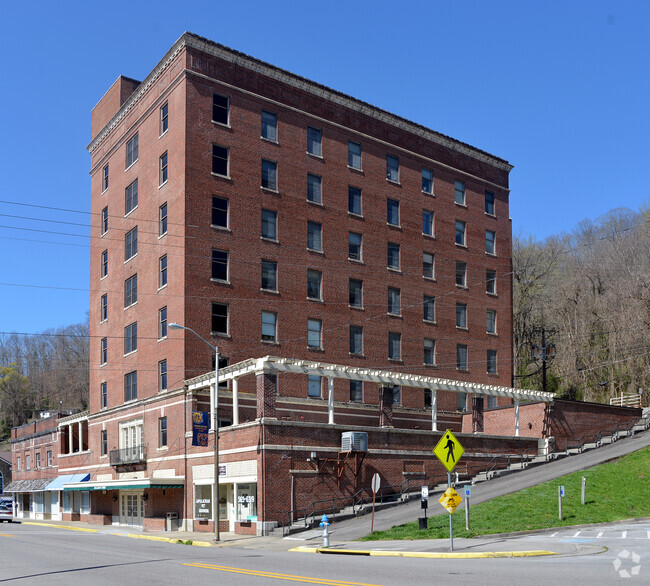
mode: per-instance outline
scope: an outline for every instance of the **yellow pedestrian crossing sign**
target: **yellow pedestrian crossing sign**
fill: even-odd
[[[454,468],[464,452],[465,451],[463,447],[450,430],[447,430],[432,452],[436,455],[448,472],[451,472]]]
[[[462,500],[459,494],[451,486],[442,495],[439,500],[440,503],[450,514],[454,512]]]

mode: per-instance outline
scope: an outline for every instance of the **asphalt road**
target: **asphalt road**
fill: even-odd
[[[13,524],[0,526],[0,584],[80,584],[96,586],[122,584],[185,584],[254,585],[279,583],[344,585],[349,584],[399,585],[446,584],[488,584],[501,585],[511,583],[552,584],[576,584],[649,583],[650,568],[650,522],[631,524],[615,524],[575,536],[576,531],[566,527],[561,533],[534,535],[516,538],[525,541],[518,547],[543,548],[571,540],[571,544],[587,544],[591,551],[604,552],[576,555],[499,559],[427,559],[307,554],[283,551],[245,549],[241,547],[199,547],[156,542],[102,533],[95,534],[54,528]],[[621,571],[628,572],[631,578],[622,577]]]

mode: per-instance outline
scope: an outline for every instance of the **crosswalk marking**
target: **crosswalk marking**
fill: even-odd
[[[578,531],[572,536],[574,537],[578,537],[582,531]]]
[[[603,531],[600,531],[597,536],[597,538],[602,538],[603,534]]]

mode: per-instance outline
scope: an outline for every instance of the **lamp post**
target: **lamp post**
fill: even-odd
[[[192,329],[176,323],[170,323],[168,327],[171,329],[179,329],[186,330],[192,333],[212,349],[215,353],[215,381],[210,394],[210,404],[212,427],[214,434],[214,484],[212,498],[215,524],[214,535],[214,541],[220,541],[219,520],[219,445],[218,422],[218,396],[219,374],[219,348],[214,346]]]

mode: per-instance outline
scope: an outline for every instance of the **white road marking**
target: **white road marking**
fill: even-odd
[[[554,532],[550,537],[552,538],[556,536],[558,532]],[[650,531],[648,533],[650,538]]]
[[[578,537],[582,531],[578,531],[572,536],[574,537]]]
[[[627,533],[627,531],[623,531],[621,537],[623,539],[625,539],[627,536],[628,531]]]
[[[647,534],[648,539],[650,539],[650,529],[649,531],[648,529]]]
[[[602,538],[603,534],[603,531],[600,531],[597,536],[597,538]]]

